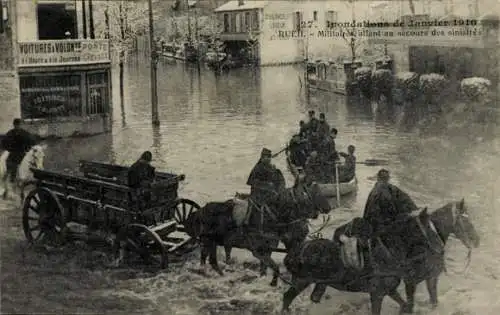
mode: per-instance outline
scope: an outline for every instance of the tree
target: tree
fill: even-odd
[[[147,33],[149,27],[147,2],[141,1],[122,1],[107,1],[101,8],[104,12],[104,27],[97,22],[96,29],[98,29],[97,36],[101,38],[106,38],[110,40],[111,50],[113,54],[113,59],[118,58],[119,70],[120,103],[123,110],[124,106],[124,67],[128,54],[136,45],[138,38]]]

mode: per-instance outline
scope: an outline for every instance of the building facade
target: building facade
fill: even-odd
[[[304,62],[305,57],[310,60],[319,59],[336,59],[351,56],[350,48],[345,39],[328,31],[334,23],[365,17],[369,9],[369,2],[325,1],[320,0],[304,1],[240,1],[230,1],[215,10],[222,28],[221,39],[230,47],[240,48],[248,42],[257,41],[257,55],[261,66]]]
[[[111,127],[112,104],[111,99],[111,65],[109,40],[95,39],[92,12],[92,2],[79,0],[54,0],[20,1],[10,0],[8,8],[11,19],[13,62],[19,89],[20,115],[26,127],[42,135],[66,136],[95,134],[109,131]]]

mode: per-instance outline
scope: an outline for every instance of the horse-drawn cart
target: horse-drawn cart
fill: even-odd
[[[32,169],[37,186],[25,198],[23,210],[23,227],[27,240],[33,243],[47,239],[52,243],[61,244],[83,233],[76,233],[69,227],[75,224],[86,227],[86,231],[98,232],[113,243],[117,253],[124,249],[129,253],[135,253],[149,263],[157,264],[161,268],[168,266],[168,254],[190,249],[195,242],[185,233],[184,224],[189,215],[200,208],[196,202],[178,197],[179,182],[185,179],[184,175],[179,175],[157,172],[155,181],[150,188],[134,189],[127,185],[127,167],[87,161],[80,161],[81,176],[68,175],[44,170]]]

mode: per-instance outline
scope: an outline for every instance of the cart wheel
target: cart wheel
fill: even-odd
[[[67,231],[65,211],[57,197],[49,189],[40,188],[32,191],[28,194],[24,202],[23,211],[23,227],[26,238],[31,243],[36,243],[44,240],[48,240],[54,245],[61,245],[64,243]]]
[[[125,249],[128,255],[137,255],[142,258],[143,261],[152,266],[159,269],[167,268],[168,264],[168,260],[167,251],[160,237],[154,232],[150,230],[143,224],[129,224],[124,230],[119,233],[116,244],[117,255],[121,249]],[[129,256],[129,262],[133,262],[133,257]]]
[[[201,208],[197,203],[191,200],[187,199],[179,199],[176,204],[175,209],[174,217],[177,223],[181,225],[184,225],[188,218],[191,214],[197,211]]]

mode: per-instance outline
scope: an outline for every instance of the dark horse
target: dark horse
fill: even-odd
[[[234,199],[223,202],[209,202],[203,208],[189,216],[185,224],[187,232],[190,236],[198,238],[202,245],[201,264],[204,265],[208,255],[210,264],[215,271],[222,275],[223,273],[218,264],[216,252],[217,245],[225,245],[226,251],[232,247],[248,249],[258,259],[265,265],[273,269],[274,273],[271,285],[276,287],[279,274],[279,267],[271,257],[271,253],[277,246],[279,241],[282,240],[287,250],[301,243],[307,235],[307,230],[304,234],[304,227],[307,229],[307,219],[316,219],[320,213],[328,213],[331,209],[328,199],[320,194],[319,187],[315,184],[308,188],[298,186],[282,190],[274,201],[269,203],[269,208],[266,210],[253,208],[252,212],[247,226],[242,226],[238,218],[242,214],[237,212],[248,211],[240,206],[238,211]],[[262,273],[266,268],[261,268]]]
[[[364,253],[366,264],[362,270],[356,269],[346,264],[341,256],[342,245],[339,241],[322,239],[309,241],[291,251],[285,258],[284,262],[286,267],[292,275],[292,285],[283,297],[283,311],[287,311],[293,300],[312,283],[316,285],[310,298],[318,303],[318,291],[321,295],[327,285],[339,290],[354,292],[366,292],[370,294],[372,315],[380,315],[383,298],[387,295],[399,304],[402,312],[409,313],[413,312],[413,304],[416,285],[426,279],[432,305],[437,305],[437,280],[444,267],[444,245],[449,235],[454,234],[469,248],[479,246],[479,236],[468,218],[464,200],[448,204],[429,215],[426,208],[415,216],[411,216],[391,226],[390,235],[374,235],[371,250]],[[336,229],[335,235],[356,234],[351,231],[351,222]],[[404,301],[397,291],[402,278],[405,283],[408,302]]]

